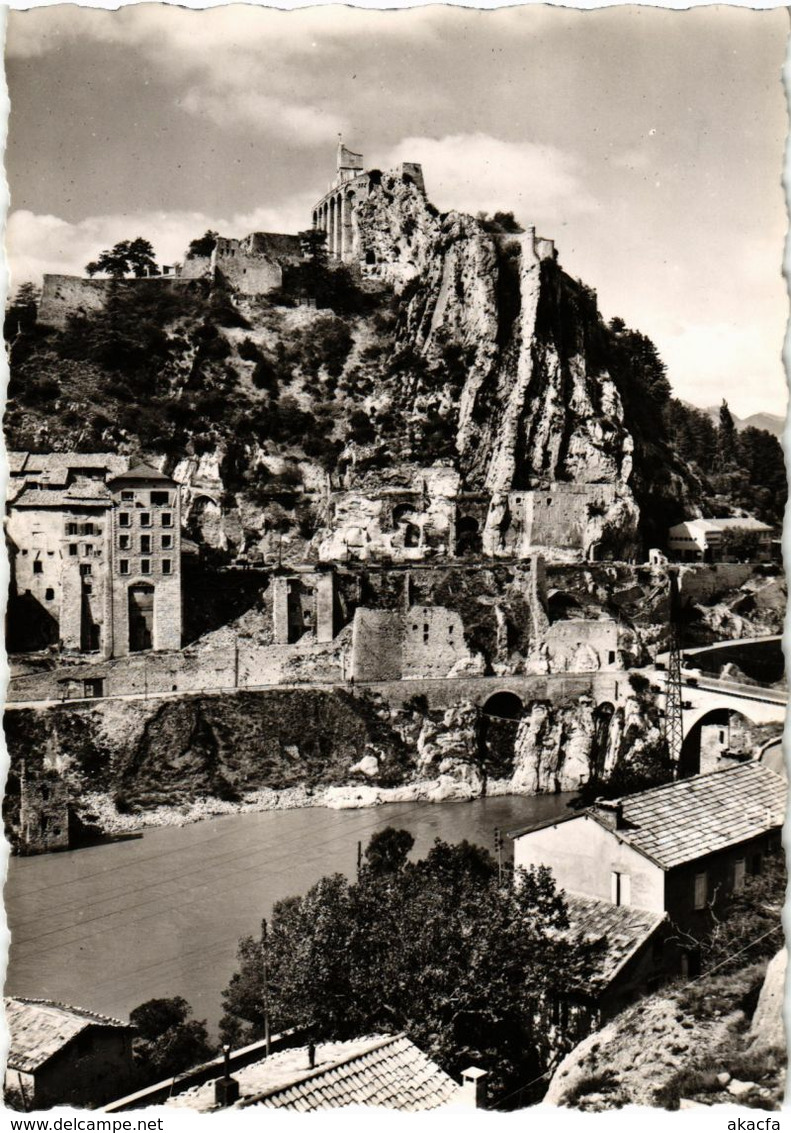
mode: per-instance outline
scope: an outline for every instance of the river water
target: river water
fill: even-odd
[[[511,829],[565,813],[571,795],[509,796],[463,802],[393,804],[361,810],[309,809],[240,814],[216,818],[186,826],[152,829],[136,837],[62,853],[11,860],[4,896],[12,939],[5,993],[53,999],[124,1019],[136,1005],[152,997],[182,995],[214,1031],[222,1011],[220,994],[234,971],[239,937],[257,932],[262,916],[270,916],[274,901],[305,891],[323,875],[338,872],[354,875],[358,840],[365,844],[373,833],[391,824],[409,830],[415,838],[414,856],[422,856],[437,837],[453,842],[467,839],[493,849],[493,828]]]

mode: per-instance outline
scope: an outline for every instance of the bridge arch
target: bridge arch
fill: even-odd
[[[510,690],[500,690],[490,695],[481,707],[482,714],[489,717],[515,721],[521,719],[524,712],[524,703],[518,695]]]
[[[740,734],[745,725],[750,730],[760,722],[746,712],[726,704],[699,710],[693,723],[685,730],[680,759],[680,774],[684,777],[714,770],[724,755],[750,755],[752,747]]]

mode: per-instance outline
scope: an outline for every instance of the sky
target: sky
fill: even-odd
[[[256,230],[296,231],[309,225],[311,208],[333,176],[337,135],[379,169],[403,160],[422,162],[429,197],[442,210],[512,210],[521,222],[556,240],[562,267],[596,290],[604,317],[619,316],[655,341],[677,396],[703,407],[727,400],[736,414],[785,413],[786,385],[781,356],[787,315],[786,289],[781,273],[787,221],[781,178],[788,119],[781,75],[789,27],[786,11],[710,7],[679,11],[626,7],[583,11],[538,5],[486,11],[440,7],[382,11],[330,6],[289,12],[240,5],[200,11],[142,3],[113,12],[64,5],[9,13],[6,55],[11,110],[6,164],[12,202],[6,238],[13,287],[48,271],[81,274],[86,263],[118,240],[141,235],[152,241],[161,263],[180,260],[189,241],[210,227],[232,237]]]

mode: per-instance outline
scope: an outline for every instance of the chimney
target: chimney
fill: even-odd
[[[487,1088],[486,1082],[487,1072],[475,1067],[470,1067],[462,1072],[462,1081],[460,1101],[464,1104],[481,1109],[485,1108]]]
[[[618,830],[625,829],[628,825],[624,816],[622,800],[611,800],[597,799],[594,804],[595,808],[605,820],[608,826],[612,829]]]
[[[222,1047],[224,1060],[224,1077],[215,1080],[215,1103],[217,1107],[225,1108],[235,1104],[238,1100],[240,1095],[239,1082],[230,1075],[230,1045],[226,1044]]]
[[[314,1069],[316,1064],[316,1047],[315,1042],[311,1041],[308,1044],[308,1051],[309,1069]]]

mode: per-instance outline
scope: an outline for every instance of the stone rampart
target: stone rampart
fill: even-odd
[[[64,275],[46,274],[43,281],[42,294],[38,310],[37,320],[41,324],[58,328],[65,327],[69,316],[97,312],[105,307],[110,287],[114,285],[120,288],[160,288],[164,287],[187,288],[195,284],[195,279],[169,275],[127,279],[119,281],[104,278],[95,279]]]

